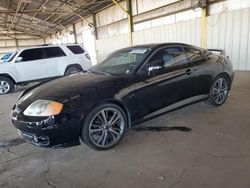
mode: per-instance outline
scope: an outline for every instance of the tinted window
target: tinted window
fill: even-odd
[[[22,61],[29,61],[42,59],[42,49],[27,49],[29,50],[25,50],[22,52],[21,53],[19,56],[20,57],[22,57]]]
[[[200,59],[202,55],[202,52],[200,50],[192,48],[187,48],[185,49],[187,58],[188,61],[194,61]]]
[[[47,47],[49,48],[44,48],[46,56],[46,58],[50,58],[59,57],[65,56],[65,54],[61,48],[59,47]]]
[[[83,54],[84,52],[84,50],[78,45],[69,45],[71,46],[67,46],[67,47],[72,53],[77,54]]]
[[[168,67],[174,65],[183,64],[181,63],[186,62],[186,57],[184,51],[182,47],[168,47],[159,51],[155,54],[153,56],[149,62],[152,66],[159,66]]]

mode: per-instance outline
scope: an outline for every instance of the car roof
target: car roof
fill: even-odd
[[[176,43],[155,43],[149,44],[137,45],[125,48],[122,49],[126,49],[130,50],[128,49],[139,48],[147,48],[155,50],[156,49],[166,46],[179,45],[184,47],[188,47],[202,50],[204,50],[202,51],[206,50],[199,47],[188,44],[182,43],[178,43],[174,42]],[[122,50],[121,48],[120,50]]]
[[[136,48],[157,48],[165,46],[179,45],[182,46],[191,47],[198,48],[200,47],[194,46],[189,44],[172,42],[173,43],[155,43],[140,45],[136,45],[132,47],[130,48],[134,48],[133,47]]]
[[[72,46],[77,45],[83,47],[81,48],[85,48],[80,44],[43,44],[45,45],[41,45],[30,47],[25,48],[17,50],[17,51],[21,51],[31,49],[48,48],[46,47],[57,47],[68,46]]]

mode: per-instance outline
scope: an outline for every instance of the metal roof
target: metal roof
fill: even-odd
[[[0,34],[7,35],[11,32],[22,33],[30,35],[35,35],[43,38],[55,33],[55,32],[63,29],[67,26],[81,19],[98,11],[103,8],[112,4],[112,0],[8,0],[0,0]]]

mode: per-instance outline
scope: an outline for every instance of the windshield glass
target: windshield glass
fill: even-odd
[[[13,53],[8,53],[4,55],[1,59],[1,60],[5,60],[9,58],[12,54]]]
[[[18,53],[18,51],[16,51],[16,52],[12,54],[10,58],[9,58],[7,62],[11,62],[15,57]]]
[[[146,57],[150,50],[149,48],[130,48],[128,49],[124,49],[113,53],[102,61],[96,65],[91,68],[90,71],[95,73],[107,73],[113,75],[120,75],[131,74],[136,68],[143,60]]]

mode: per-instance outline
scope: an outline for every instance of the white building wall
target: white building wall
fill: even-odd
[[[200,34],[201,24],[200,19],[197,19],[193,20],[185,21],[158,27],[148,29],[139,31],[133,33],[133,37],[134,45],[149,43],[155,43],[174,42],[180,42],[187,43],[199,46],[200,44],[200,38],[201,38]]]
[[[207,48],[215,48],[224,49],[232,61],[235,69],[238,70],[250,70],[250,8],[242,9],[228,12],[224,12],[207,17]],[[198,46],[201,44],[201,23],[200,18],[196,16],[197,18],[191,17],[191,20],[181,21],[177,19],[170,21],[170,24],[154,27],[154,24],[150,23],[145,23],[144,27],[148,29],[136,30],[133,34],[133,41],[134,45],[140,44],[170,42],[179,42],[191,44]],[[117,49],[128,46],[127,33],[113,37],[100,39],[96,41],[97,54],[98,60]]]
[[[99,61],[105,57],[105,56],[114,51],[118,49],[123,48],[128,46],[128,38],[127,34],[122,34],[117,36],[108,38],[97,40],[96,41],[96,46],[97,60]]]
[[[75,40],[73,30],[73,26],[70,26],[66,28],[45,39],[47,45],[48,44],[70,44],[75,43]],[[84,38],[82,34],[84,30],[86,30],[90,28],[88,24],[88,22],[93,22],[93,20],[92,16],[89,17],[85,19],[87,20],[82,20],[76,23],[74,23],[75,25],[76,35],[77,39],[77,43],[82,44],[84,39],[82,38]]]
[[[243,9],[235,11],[230,12],[226,12],[211,16],[207,17],[207,48],[216,48],[225,49],[226,53],[232,61],[235,69],[240,70],[250,70],[250,8],[246,8],[248,9]]]
[[[151,43],[177,42],[187,43],[199,46],[201,42],[200,43],[201,35],[201,22],[199,17],[196,12],[192,11],[194,13],[188,16],[184,13],[174,15],[167,17],[148,21],[143,23],[143,25],[141,24],[134,25],[137,31],[133,32],[133,44],[135,45]],[[98,61],[108,54],[115,50],[128,46],[128,34],[115,35],[117,36],[111,37],[103,38],[96,40],[97,57]],[[166,23],[164,24],[160,23]]]

